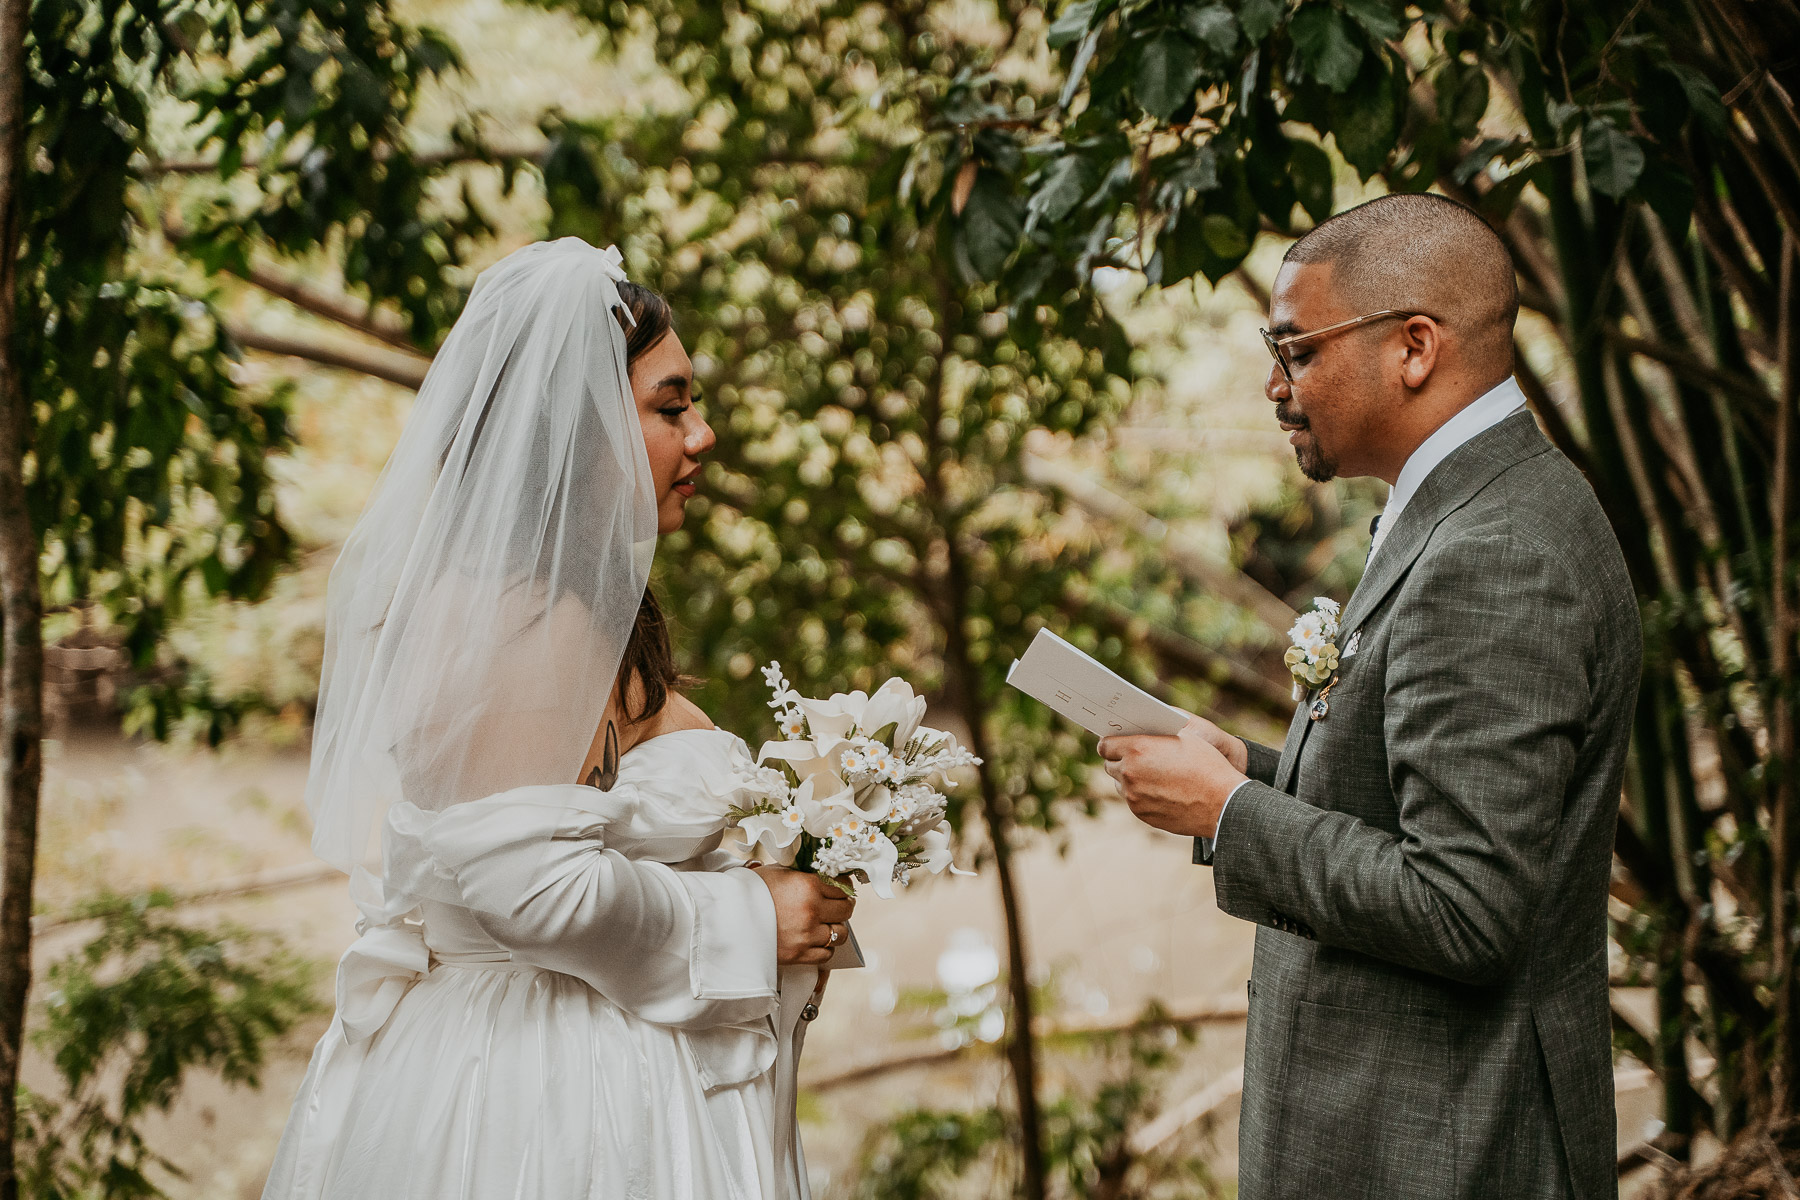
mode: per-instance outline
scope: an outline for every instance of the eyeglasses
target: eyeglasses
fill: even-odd
[[[1267,329],[1259,330],[1266,345],[1288,383],[1293,384],[1290,364],[1284,350],[1289,345],[1313,339],[1379,319],[1390,317],[1415,317],[1429,314],[1398,310],[1381,310],[1360,316],[1313,331],[1277,338]]]

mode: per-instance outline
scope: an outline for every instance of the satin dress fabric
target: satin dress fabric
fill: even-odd
[[[359,937],[339,965],[337,1017],[315,1049],[264,1191],[268,1200],[809,1200],[794,1118],[794,1075],[803,1025],[797,1018],[818,977],[815,969],[775,967],[775,911],[765,884],[718,844],[753,763],[742,741],[719,730],[688,730],[657,736],[628,750],[610,791],[572,785],[525,788],[431,813],[400,803],[389,815],[388,835],[429,878],[384,881],[391,893],[434,896],[399,914],[365,901]]]

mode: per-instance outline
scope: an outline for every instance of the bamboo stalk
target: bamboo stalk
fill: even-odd
[[[1795,617],[1789,581],[1788,516],[1792,502],[1792,453],[1794,393],[1791,356],[1794,244],[1792,231],[1784,232],[1777,316],[1777,355],[1782,383],[1776,418],[1773,509],[1771,678],[1772,683],[1771,754],[1774,781],[1771,846],[1772,872],[1770,923],[1775,977],[1777,981],[1776,1050],[1772,1066],[1775,1114],[1783,1116],[1792,1111],[1797,1073],[1795,1028],[1797,1019],[1792,940],[1787,936],[1792,886],[1794,827],[1794,751],[1792,655]]]
[[[23,219],[24,147],[29,116],[24,104],[25,41],[31,0],[0,0],[0,610],[4,631],[0,680],[0,857],[0,1200],[17,1200],[19,1189],[15,1160],[16,1096],[31,975],[31,917],[41,778],[42,690],[42,639],[38,539],[32,522],[22,467],[34,422],[18,352],[18,261]]]

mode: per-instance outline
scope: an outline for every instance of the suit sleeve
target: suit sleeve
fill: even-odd
[[[1222,910],[1260,924],[1284,922],[1328,945],[1355,950],[1465,983],[1495,983],[1508,975],[1545,885],[1545,869],[1590,707],[1596,629],[1565,567],[1536,546],[1509,532],[1458,539],[1420,558],[1395,601],[1385,678],[1385,737],[1389,776],[1398,807],[1397,835],[1344,813],[1310,805],[1258,781],[1239,788],[1221,823],[1214,884]]]
[[[1245,743],[1247,751],[1247,777],[1268,786],[1273,786],[1282,751],[1242,738]]]
[[[1245,743],[1247,754],[1246,778],[1268,785],[1273,784],[1280,759],[1280,751],[1246,739],[1240,739]],[[1213,865],[1216,848],[1216,830],[1214,838],[1195,837],[1192,861],[1198,865]]]

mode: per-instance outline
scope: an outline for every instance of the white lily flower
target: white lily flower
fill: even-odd
[[[784,813],[760,813],[744,818],[739,824],[747,843],[756,855],[772,865],[791,866],[799,849],[799,836],[802,830],[788,827]]]
[[[837,693],[825,701],[801,698],[796,701],[807,717],[815,739],[821,742],[842,740],[847,737],[861,715],[868,697],[859,691],[851,693]]]
[[[823,838],[831,836],[830,829],[847,815],[859,815],[852,804],[853,792],[834,776],[816,775],[805,780],[795,791],[792,806],[801,810],[804,831],[814,837]]]
[[[920,845],[916,855],[918,865],[933,873],[941,873],[947,869],[953,874],[970,875],[975,873],[961,870],[954,865],[950,832],[945,826],[925,831],[920,837]]]
[[[789,766],[801,782],[815,775],[829,775],[840,787],[842,782],[839,778],[828,753],[823,753],[814,741],[801,739],[786,741],[765,743],[759,752],[758,763],[770,761],[781,762]]]
[[[877,831],[872,839],[836,843],[845,853],[851,870],[860,870],[880,897],[892,899],[894,874],[899,862],[898,849],[892,841]]]
[[[878,782],[852,791],[846,805],[866,821],[878,823],[889,819],[893,806],[893,791]]]
[[[891,723],[896,726],[890,743],[895,750],[903,749],[917,730],[925,712],[926,704],[924,699],[915,695],[909,684],[898,678],[890,678],[868,699],[857,720],[857,729],[866,735],[873,735]]]

